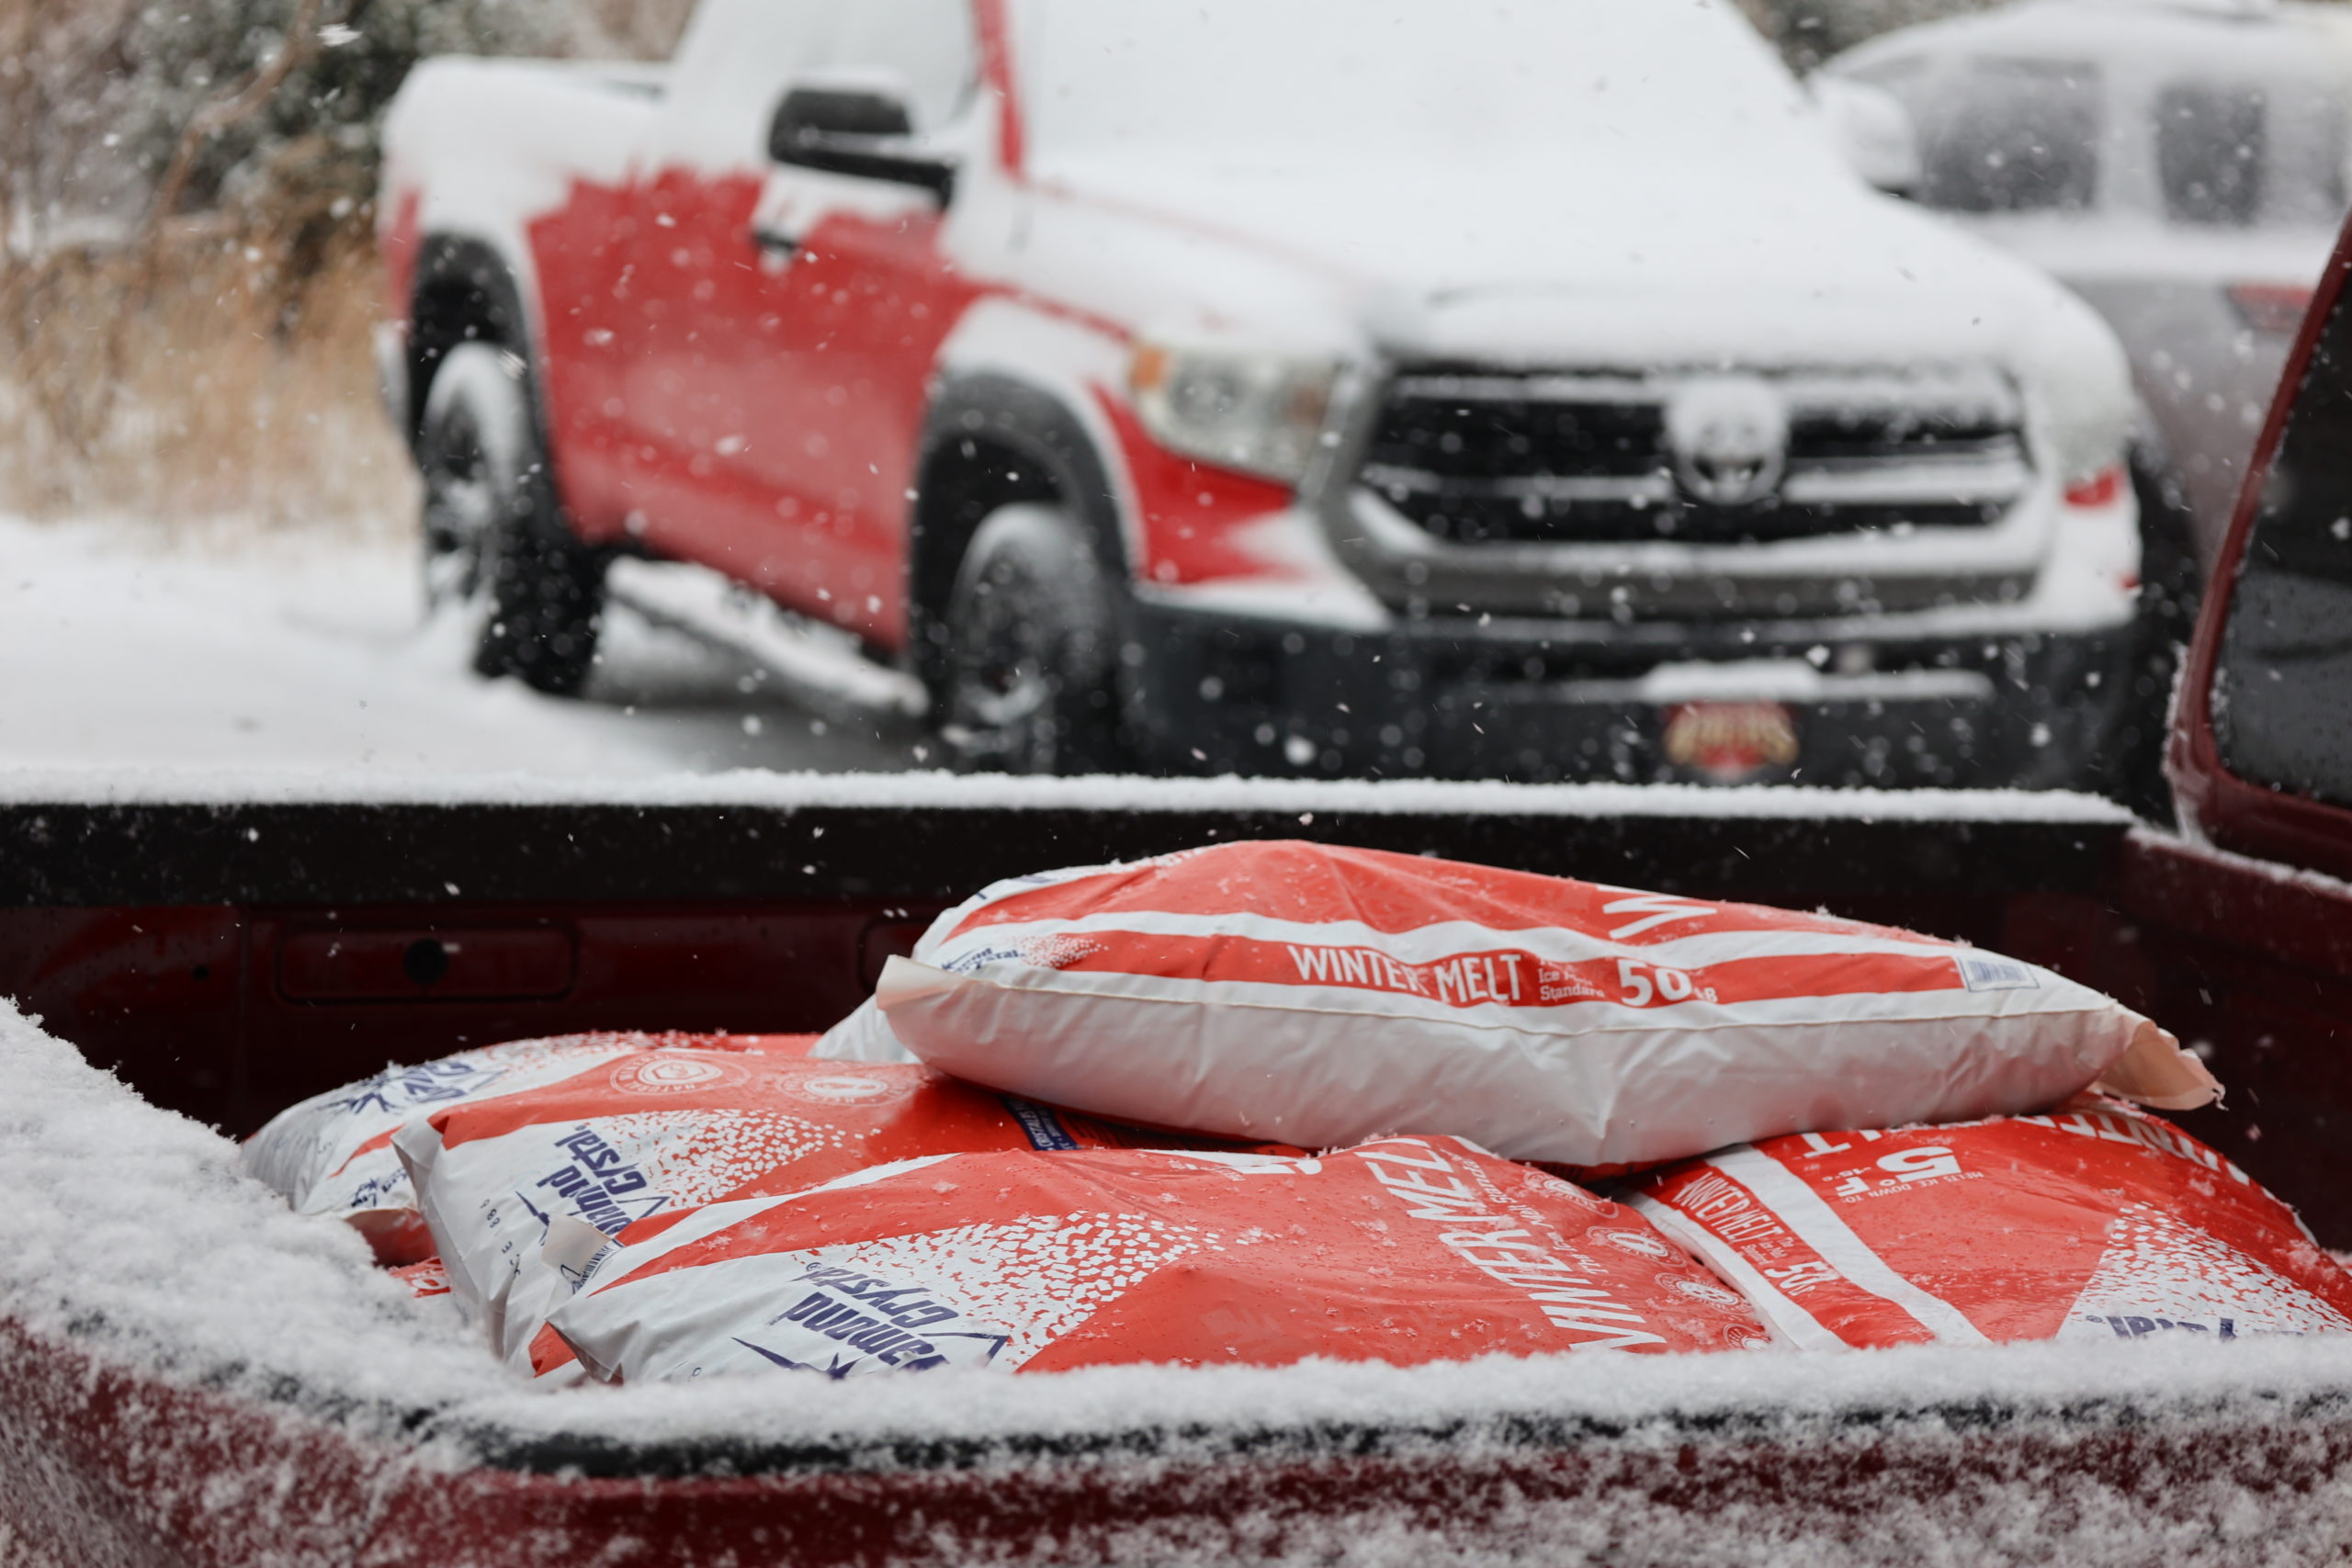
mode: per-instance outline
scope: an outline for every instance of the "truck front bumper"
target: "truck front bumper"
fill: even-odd
[[[1131,728],[1154,763],[1175,771],[1327,776],[1498,778],[1525,782],[1799,783],[1829,787],[2070,787],[2086,782],[2109,737],[2125,696],[2131,627],[1934,636],[1734,623],[1697,626],[1427,618],[1375,631],[1340,631],[1159,604],[1133,604],[1125,695]]]

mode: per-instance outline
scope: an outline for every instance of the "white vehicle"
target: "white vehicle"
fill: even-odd
[[[1906,108],[1917,138],[1915,198],[2053,274],[2099,310],[2125,344],[2151,423],[2152,454],[2183,489],[2199,562],[2211,566],[2295,333],[2347,209],[2347,120],[2352,118],[2352,19],[2342,6],[2255,0],[2030,0],[1990,12],[1892,32],[1846,53],[1826,67],[1831,77],[1883,87]]]
[[[2110,744],[2135,611],[2140,538],[2124,467],[2132,400],[2123,355],[2094,314],[2041,275],[1868,187],[1841,162],[1830,125],[1729,4],[1570,0],[1476,9],[1351,0],[705,0],[673,66],[619,73],[550,64],[435,61],[404,86],[387,126],[386,244],[400,315],[387,377],[428,479],[428,535],[487,595],[480,663],[560,690],[586,670],[604,556],[626,548],[716,567],[920,677],[948,740],[982,766],[2047,785],[2076,782]]]

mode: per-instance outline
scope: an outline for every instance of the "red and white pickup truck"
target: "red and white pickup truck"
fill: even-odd
[[[480,668],[567,691],[591,668],[606,562],[624,552],[705,564],[855,638],[899,671],[967,761],[1012,769],[1947,784],[2076,783],[2162,700],[2134,660],[2139,506],[2124,464],[2132,399],[2120,351],[2095,316],[2041,276],[1860,185],[1820,112],[1730,7],[1571,1],[1472,12],[1336,0],[1077,5],[1039,0],[706,0],[667,68],[443,60],[418,70],[391,109],[381,222],[390,271],[387,389],[425,473],[434,580],[481,605]]]

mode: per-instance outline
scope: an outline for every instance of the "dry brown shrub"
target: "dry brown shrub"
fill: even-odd
[[[0,512],[42,516],[98,513],[212,531],[224,520],[269,526],[327,525],[369,530],[408,528],[415,513],[414,479],[377,400],[369,337],[380,287],[363,219],[367,190],[351,188],[352,162],[313,136],[280,146],[242,209],[172,218],[152,235],[142,230],[177,204],[154,198],[144,176],[114,153],[107,106],[126,68],[125,41],[141,0],[0,0]],[[656,58],[668,55],[695,0],[561,0],[570,52]],[[240,90],[264,98],[271,78],[266,70]],[[207,126],[198,124],[181,152],[200,146]],[[226,87],[215,113],[240,97]]]
[[[101,513],[167,523],[239,520],[268,527],[322,525],[372,531],[405,528],[414,513],[413,476],[377,396],[370,338],[380,287],[372,244],[348,225],[326,240],[285,237],[276,228],[219,220],[165,234],[150,262],[135,250],[64,249],[0,282],[0,509],[32,515]]]

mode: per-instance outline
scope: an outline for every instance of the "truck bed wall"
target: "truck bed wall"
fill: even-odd
[[[294,804],[202,807],[153,805],[0,810],[0,994],[11,995],[160,1103],[243,1133],[287,1102],[384,1066],[502,1039],[597,1027],[805,1032],[825,1029],[867,995],[885,958],[907,951],[934,914],[995,880],[1052,867],[1138,858],[1225,839],[1303,836],[1677,892],[1813,907],[1997,946],[2019,896],[2096,893],[2108,881],[2120,823],[1759,818],[1706,813],[1570,817],[1533,811],[960,808]]]
[[[2207,1055],[2233,1095],[2182,1122],[2301,1207],[2324,1244],[2352,1251],[2352,1185],[2342,1180],[2342,1146],[2352,1127],[2352,890],[2128,828],[2120,813],[1985,807],[2005,797],[1913,797],[1899,805],[1824,795],[1810,814],[1760,814],[1738,799],[1685,791],[1547,792],[1445,785],[1421,798],[1286,785],[1273,796],[1179,785],[1040,795],[956,784],[855,807],[848,790],[815,802],[667,804],[528,802],[0,805],[0,989],[161,1104],[243,1134],[286,1103],[379,1068],[498,1040],[604,1027],[788,1032],[823,1030],[864,998],[888,956],[906,952],[933,915],[997,878],[1250,837],[1307,837],[1704,897],[1813,908],[1974,942],[2049,965],[2120,998]]]

